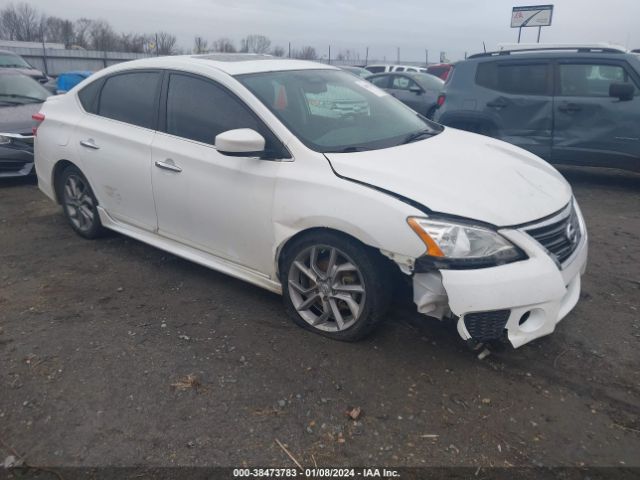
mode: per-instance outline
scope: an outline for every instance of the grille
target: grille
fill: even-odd
[[[495,311],[491,311],[466,314],[464,317],[464,323],[467,330],[472,337],[476,340],[483,341],[501,339],[503,335],[506,324],[510,314],[510,310],[499,310]]]
[[[563,212],[559,220],[553,220],[549,223],[543,226],[526,229],[525,231],[546,249],[549,254],[561,265],[570,257],[577,247],[580,242],[582,235],[577,214],[572,204],[567,214]]]

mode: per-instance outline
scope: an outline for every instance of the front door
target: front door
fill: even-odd
[[[158,218],[158,232],[162,235],[265,274],[273,271],[273,247],[272,200],[280,162],[247,157],[228,156],[220,153],[213,147],[216,135],[228,130],[240,128],[252,128],[265,136],[268,150],[274,141],[271,133],[236,96],[214,81],[190,74],[170,73],[161,113],[164,120],[163,132],[158,132],[153,143],[152,153],[153,157],[152,178]]]
[[[554,126],[552,161],[556,163],[603,166],[640,170],[640,102],[638,80],[624,61],[618,60],[576,61],[560,61],[557,66],[556,80],[557,84],[554,100]],[[631,83],[635,88],[635,94],[632,99],[622,100],[608,96],[611,83]]]

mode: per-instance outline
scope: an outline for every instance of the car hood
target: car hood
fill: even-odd
[[[0,106],[0,133],[12,133],[31,134],[32,127],[36,125],[36,121],[32,120],[32,115],[36,113],[40,110],[42,103],[33,103],[29,104],[12,106]]]
[[[464,217],[500,226],[510,226],[534,221],[558,211],[570,201],[572,194],[569,184],[553,167],[534,155],[522,149],[495,139],[446,127],[443,132],[433,137],[419,141],[386,149],[352,153],[326,153],[327,157],[337,175],[383,189],[410,199],[435,212]]]
[[[19,73],[30,77],[36,80],[38,80],[46,76],[44,74],[42,71],[36,69],[11,67],[11,70],[15,71]]]

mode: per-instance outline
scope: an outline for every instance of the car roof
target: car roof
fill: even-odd
[[[592,52],[544,51],[537,52],[519,52],[510,54],[480,55],[475,55],[459,63],[470,62],[475,62],[520,60],[537,59],[548,59],[550,60],[559,58],[582,59],[615,59],[622,58],[637,57],[637,54],[629,53],[614,53]]]
[[[13,56],[19,56],[19,55],[12,51],[6,50],[4,50],[0,49],[0,54],[9,54]]]
[[[624,57],[630,54],[625,48],[614,45],[602,43],[603,44],[503,44],[500,50],[474,54],[468,57],[466,61],[471,61],[492,59],[499,60],[525,58],[523,59],[538,58],[546,59],[563,58],[607,58]]]
[[[319,69],[339,70],[336,67],[306,60],[285,59],[268,55],[254,54],[206,54],[202,55],[186,55],[145,58],[121,63],[104,70],[111,72],[123,70],[147,68],[154,68],[177,69],[196,66],[215,69],[233,76],[242,74],[292,70]]]

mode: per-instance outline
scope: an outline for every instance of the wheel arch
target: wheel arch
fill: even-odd
[[[52,169],[51,179],[53,190],[57,203],[61,204],[62,200],[61,196],[61,192],[59,186],[59,181],[63,172],[67,167],[72,166],[76,168],[82,172],[82,171],[78,165],[66,159],[59,159],[54,165]]]
[[[381,253],[380,248],[372,245],[370,238],[366,241],[353,234],[355,232],[347,232],[341,229],[325,226],[313,226],[301,230],[286,238],[279,243],[275,253],[275,259],[276,275],[279,280],[282,269],[282,263],[288,248],[297,240],[301,238],[315,235],[313,234],[330,232],[341,236],[358,244],[385,263],[394,264],[390,259]]]

